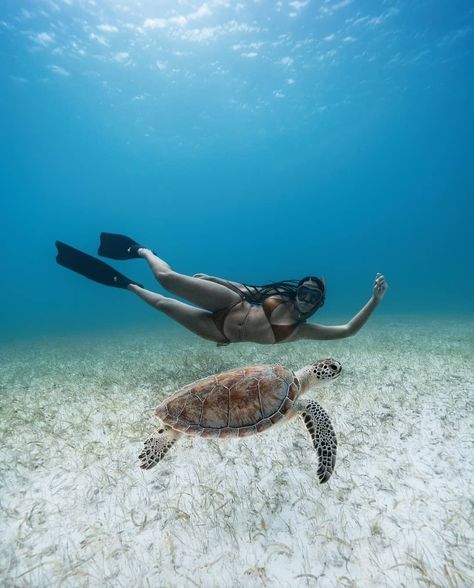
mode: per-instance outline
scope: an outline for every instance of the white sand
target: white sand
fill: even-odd
[[[142,334],[115,333],[100,337],[27,342],[0,349],[0,585],[20,587],[261,586],[457,587],[473,585],[474,369],[474,319],[433,321],[376,319],[353,338],[342,341],[306,343],[269,347],[248,344],[219,348],[191,336],[160,331]],[[343,362],[343,373],[337,381],[313,392],[331,416],[340,443],[335,474],[325,486],[317,484],[317,460],[304,427],[298,420],[243,441],[187,440],[176,445],[161,464],[146,473],[138,468],[136,456],[154,423],[151,407],[176,388],[208,374],[247,364],[280,362],[295,369],[329,355]]]

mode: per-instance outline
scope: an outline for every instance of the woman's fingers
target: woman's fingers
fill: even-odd
[[[381,273],[377,273],[375,278],[374,285],[374,293],[376,296],[382,298],[385,293],[388,287],[384,277]]]

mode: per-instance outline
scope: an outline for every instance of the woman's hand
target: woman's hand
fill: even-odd
[[[375,279],[373,290],[373,294],[374,298],[378,303],[382,300],[388,288],[388,284],[386,282],[384,277],[381,273],[377,273]]]

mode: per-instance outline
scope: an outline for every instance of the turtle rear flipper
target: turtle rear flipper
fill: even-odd
[[[139,455],[140,465],[141,469],[149,469],[156,465],[166,454],[168,451],[174,444],[180,435],[170,427],[164,427],[154,431],[150,437],[144,442],[144,447],[142,451]]]
[[[315,400],[309,400],[301,405],[300,415],[304,422],[311,436],[313,445],[318,454],[319,466],[317,472],[320,483],[324,483],[328,481],[333,472],[335,467],[337,448],[337,441],[336,436],[328,415],[324,409]]]

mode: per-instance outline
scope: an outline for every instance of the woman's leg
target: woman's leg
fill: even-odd
[[[163,296],[140,287],[134,284],[130,284],[128,289],[133,292],[150,305],[176,321],[186,328],[202,338],[210,340],[219,343],[227,342],[227,340],[217,328],[212,317],[212,313]]]
[[[155,277],[162,286],[168,291],[197,305],[211,312],[225,308],[238,302],[242,299],[238,293],[223,285],[199,278],[183,275],[172,270],[169,265],[148,249],[140,248],[138,251],[140,256],[144,258],[148,263]]]

